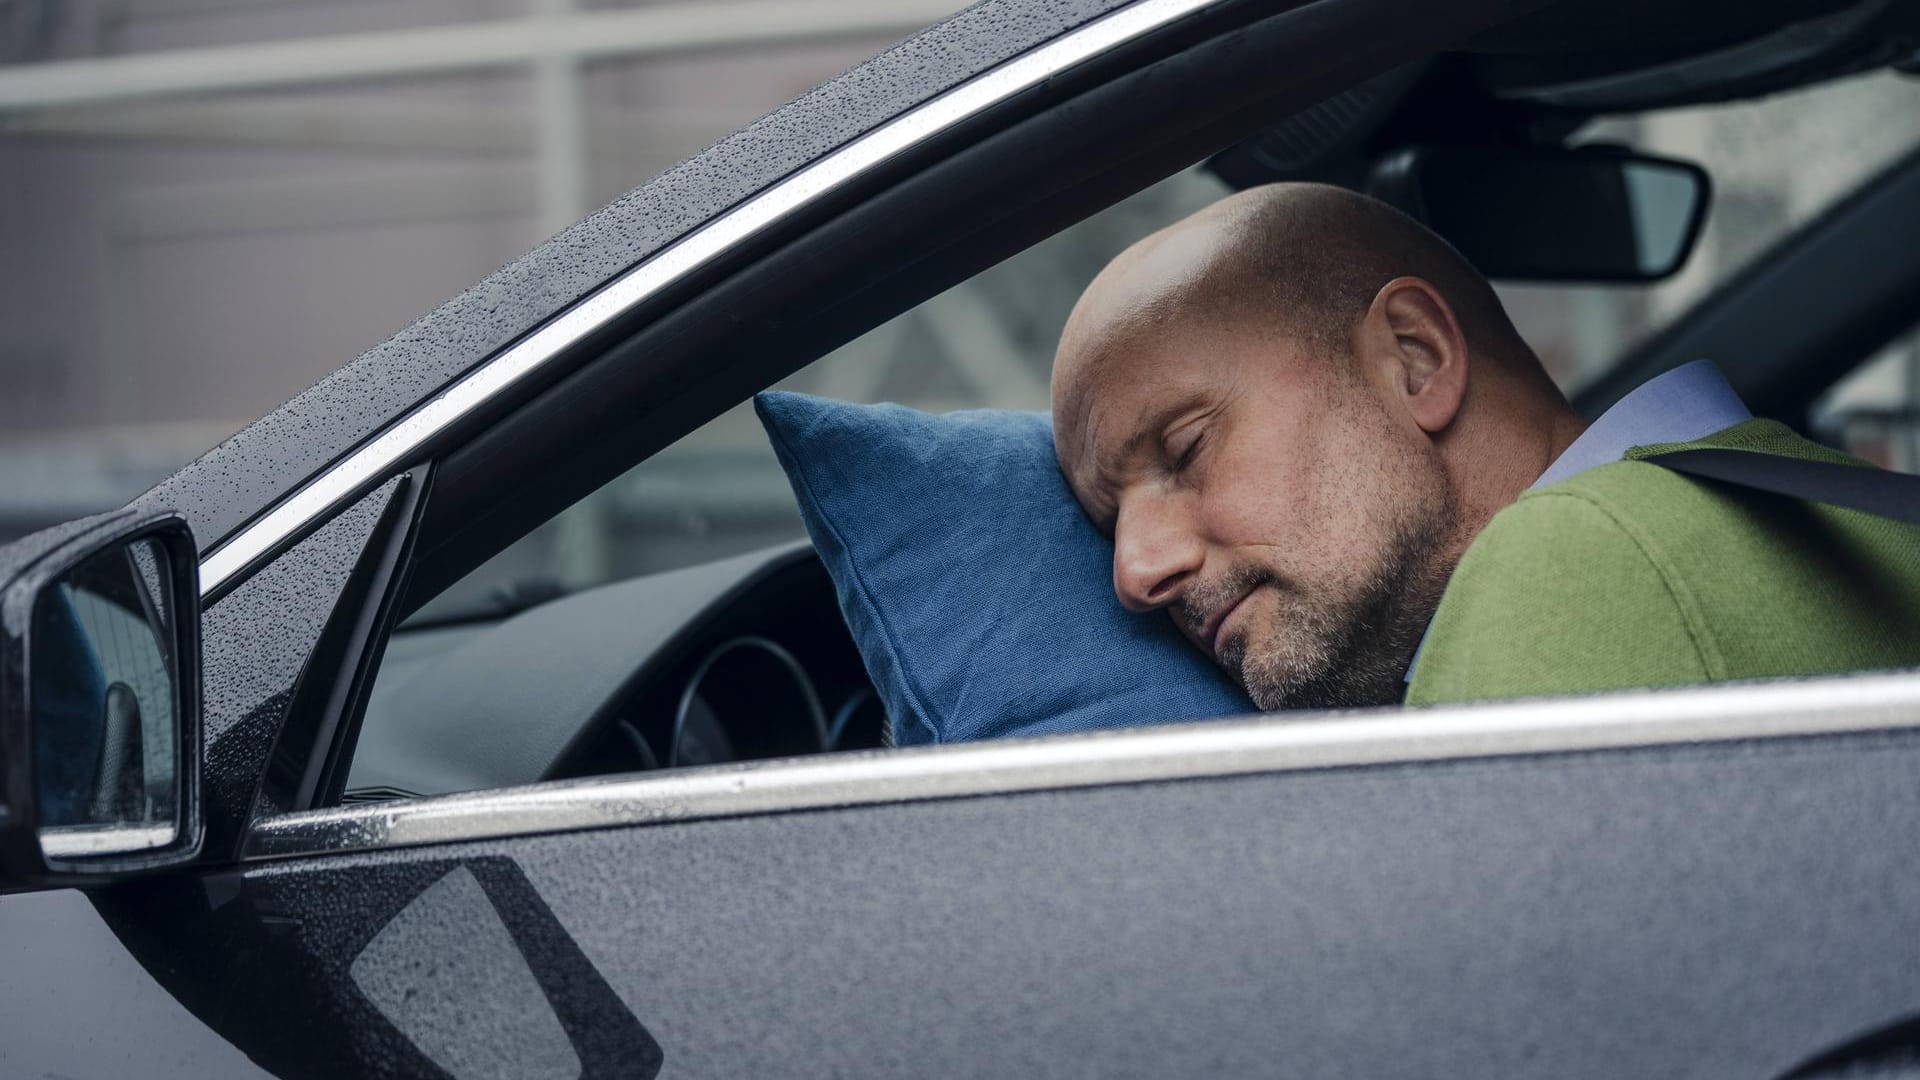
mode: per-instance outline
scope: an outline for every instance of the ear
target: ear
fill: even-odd
[[[1387,375],[1415,423],[1431,435],[1444,430],[1455,417],[1464,398],[1469,368],[1469,352],[1463,330],[1447,302],[1436,287],[1419,277],[1399,277],[1379,289],[1363,322],[1377,357],[1384,362]]]

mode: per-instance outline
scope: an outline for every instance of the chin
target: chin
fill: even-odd
[[[1261,711],[1375,707],[1399,704],[1404,698],[1406,662],[1378,653],[1338,657],[1321,642],[1293,642],[1262,640],[1247,643],[1237,670],[1228,668]]]

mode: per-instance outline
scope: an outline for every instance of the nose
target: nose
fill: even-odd
[[[1123,501],[1115,524],[1114,589],[1122,605],[1130,611],[1145,612],[1163,607],[1177,600],[1198,573],[1204,560],[1205,545],[1192,529],[1176,498],[1144,494]]]

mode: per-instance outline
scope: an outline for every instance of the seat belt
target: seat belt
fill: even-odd
[[[1698,448],[1667,452],[1638,459],[1692,476],[1725,482],[1769,493],[1840,507],[1907,523],[1920,525],[1920,477],[1869,466],[1847,465],[1751,451],[1720,448]]]

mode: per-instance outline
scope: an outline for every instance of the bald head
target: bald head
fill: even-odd
[[[1349,333],[1387,283],[1403,276],[1429,281],[1450,306],[1474,354],[1521,373],[1545,377],[1535,356],[1518,334],[1486,279],[1445,241],[1418,222],[1382,202],[1336,186],[1286,182],[1241,191],[1138,242],[1115,259],[1092,283],[1070,318],[1058,350],[1070,373],[1075,362],[1097,358],[1116,337],[1179,325],[1231,326],[1248,335],[1283,335],[1328,358],[1347,354]]]

